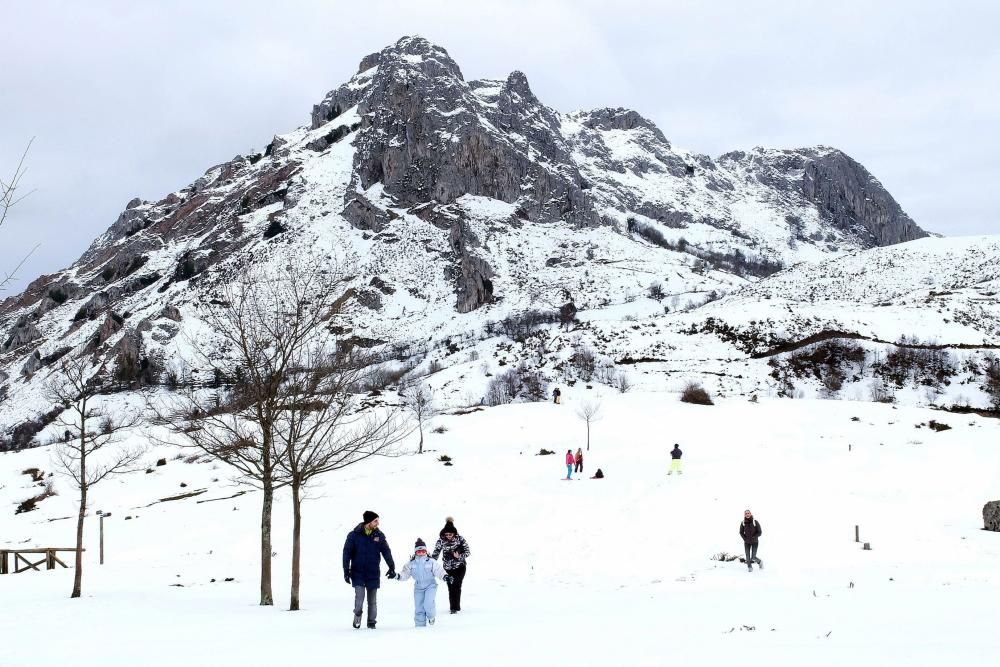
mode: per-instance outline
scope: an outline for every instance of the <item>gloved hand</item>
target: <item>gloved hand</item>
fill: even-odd
[[[389,580],[397,578],[397,573],[396,575],[395,571],[390,569],[387,573],[386,575]]]
[[[346,583],[351,584],[352,584],[350,573],[346,572],[344,574],[344,579]]]
[[[444,580],[447,584],[452,584],[454,581],[454,577],[451,575],[445,575]]]

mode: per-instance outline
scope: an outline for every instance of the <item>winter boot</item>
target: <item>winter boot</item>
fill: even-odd
[[[758,569],[763,569],[763,565],[762,560],[761,561],[758,557],[755,561],[757,563],[758,567]]]
[[[368,621],[367,626],[368,629],[375,629],[376,627],[376,621]]]
[[[752,572],[752,563],[750,562],[747,563],[749,573],[750,572]]]
[[[358,615],[354,615],[353,622],[352,621],[353,628],[357,629],[361,627],[361,621],[362,617],[361,614],[356,614]]]
[[[427,620],[428,625],[434,625],[435,621],[435,618],[433,617],[429,617]]]

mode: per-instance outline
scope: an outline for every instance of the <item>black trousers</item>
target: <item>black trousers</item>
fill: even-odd
[[[450,611],[461,611],[461,598],[462,584],[466,574],[466,566],[464,563],[457,568],[448,572],[453,578],[452,582],[448,584]]]
[[[751,543],[745,543],[745,547],[746,561],[748,565],[753,562],[758,561],[756,556],[758,547],[757,543],[749,544]]]
[[[575,467],[574,472],[582,472],[583,470],[583,462],[582,460],[575,462]]]

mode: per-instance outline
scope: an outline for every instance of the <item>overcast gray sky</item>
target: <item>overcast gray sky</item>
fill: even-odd
[[[407,34],[420,34],[447,49],[468,79],[499,76],[522,69],[540,100],[561,111],[608,106],[631,107],[654,121],[675,145],[711,155],[761,145],[779,147],[827,144],[844,150],[865,165],[923,228],[950,236],[999,232],[995,187],[1000,178],[1000,39],[1000,2],[845,1],[807,2],[764,0],[677,2],[583,1],[485,2],[179,1],[145,2],[8,0],[0,28],[0,173],[9,174],[26,142],[35,136],[24,184],[35,192],[13,211],[0,236],[0,270],[14,265],[22,254],[38,245],[11,291],[18,291],[36,276],[68,266],[111,224],[132,196],[156,199],[193,181],[210,166],[266,144],[272,136],[308,122],[311,105],[354,73],[361,58]]]

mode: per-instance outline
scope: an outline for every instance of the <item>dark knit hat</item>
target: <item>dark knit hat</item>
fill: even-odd
[[[422,549],[426,550],[427,548],[426,544],[422,538],[417,538],[417,539],[414,546],[414,551],[419,550],[417,549]]]
[[[445,533],[459,534],[454,525],[452,517],[446,517],[446,522],[443,528],[440,532],[440,536],[443,537]]]
[[[369,510],[363,513],[363,523],[367,524],[374,520],[374,519],[379,518],[378,514]]]

